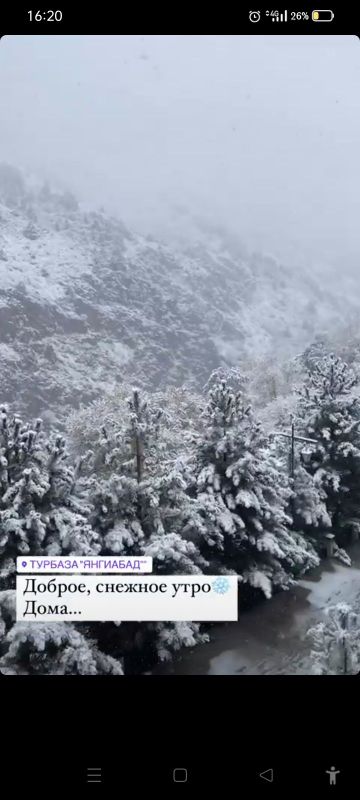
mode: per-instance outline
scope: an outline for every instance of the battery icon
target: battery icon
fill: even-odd
[[[334,18],[334,12],[330,10],[316,10],[312,11],[312,21],[319,22],[331,22]]]

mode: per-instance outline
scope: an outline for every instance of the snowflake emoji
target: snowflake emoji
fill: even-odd
[[[219,577],[213,582],[212,587],[215,592],[220,594],[224,594],[229,590],[230,586],[230,581],[225,577]]]

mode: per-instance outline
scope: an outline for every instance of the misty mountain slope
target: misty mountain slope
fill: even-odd
[[[317,331],[358,315],[359,302],[353,285],[343,286],[341,295],[335,280],[325,288],[321,278],[285,268],[273,259],[259,255],[246,256],[232,236],[209,232],[198,244],[181,250],[129,232],[121,222],[98,213],[80,211],[74,196],[54,194],[47,186],[30,190],[17,171],[8,167],[4,177],[0,169],[0,362],[2,398],[35,415],[51,408],[56,419],[81,402],[86,403],[105,392],[111,392],[115,384],[127,378],[152,388],[192,380],[198,387],[204,384],[210,371],[222,363],[234,363],[246,357],[247,362],[268,354],[290,355],[307,343]]]

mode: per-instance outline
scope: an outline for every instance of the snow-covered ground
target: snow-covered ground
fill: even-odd
[[[257,674],[311,674],[310,652],[311,643],[306,637],[307,630],[315,623],[324,618],[324,607],[342,601],[347,602],[355,608],[360,608],[360,543],[349,550],[352,560],[352,567],[346,567],[334,561],[325,562],[297,587],[288,592],[284,592],[242,614],[237,622],[214,626],[211,631],[211,643],[191,650],[184,650],[180,658],[173,663],[160,666],[155,671],[159,674],[205,674],[212,675]]]

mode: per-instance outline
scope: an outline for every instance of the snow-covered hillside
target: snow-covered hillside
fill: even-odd
[[[201,387],[211,370],[224,363],[248,362],[267,355],[290,356],[325,329],[334,328],[345,320],[357,319],[360,306],[356,278],[324,283],[321,272],[289,269],[272,258],[257,254],[248,256],[234,237],[220,231],[203,233],[200,242],[189,247],[169,246],[128,231],[121,222],[102,213],[83,212],[72,195],[55,193],[46,185],[40,189],[28,186],[18,171],[4,165],[0,166],[0,344],[1,398],[32,414],[43,414],[49,407],[57,419],[77,404],[90,401],[125,379],[153,387],[192,381]]]

